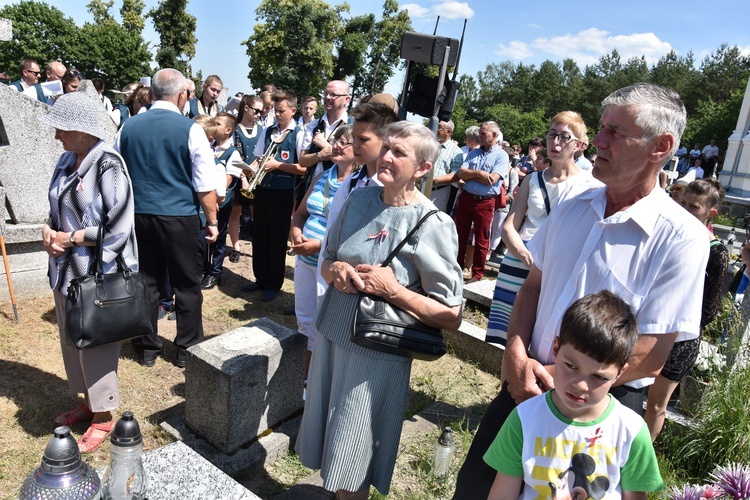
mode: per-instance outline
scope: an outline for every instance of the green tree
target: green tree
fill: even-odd
[[[122,19],[122,26],[129,32],[136,32],[140,34],[144,28],[145,22],[143,12],[145,8],[145,2],[142,0],[123,0],[123,3],[120,12]]]
[[[192,76],[192,69],[189,62],[195,55],[195,46],[198,40],[195,36],[197,21],[195,16],[187,13],[186,9],[188,0],[161,0],[157,7],[151,9],[146,15],[152,19],[154,27],[160,38],[160,44],[155,57],[157,63],[160,68],[170,67],[179,70],[187,77]]]
[[[744,90],[750,74],[750,57],[744,56],[737,45],[729,47],[725,42],[719,47],[715,53],[705,57],[701,65],[701,78],[699,84],[703,99],[710,97],[718,102],[723,102],[729,99],[733,92],[737,90]]]
[[[684,56],[678,56],[674,49],[660,59],[650,70],[649,81],[663,86],[672,89],[680,95],[689,115],[692,115],[697,110],[698,100],[700,96],[700,90],[698,87],[698,81],[700,77],[700,73],[695,67],[695,63],[693,53],[689,52]]]
[[[368,48],[366,68],[362,76],[362,86],[354,85],[353,92],[354,97],[382,92],[389,79],[393,76],[395,68],[401,63],[400,56],[401,42],[403,33],[412,29],[410,18],[407,11],[399,10],[397,0],[385,0],[381,19],[375,24],[373,34]]]
[[[81,47],[80,31],[72,19],[57,8],[42,2],[30,1],[21,1],[20,3],[3,7],[0,11],[0,17],[10,19],[13,24],[13,41],[3,44],[0,53],[0,68],[8,71],[13,78],[19,78],[18,65],[22,59],[27,58],[35,59],[42,68],[49,62],[59,59],[67,66],[71,66],[81,59],[82,52]]]
[[[139,31],[128,29],[116,22],[110,11],[114,4],[112,0],[104,2],[100,0],[92,0],[87,6],[95,21],[94,23],[86,23],[81,30],[81,39],[82,49],[80,58],[76,65],[90,78],[96,76],[101,77],[110,88],[119,88],[130,82],[138,80],[142,76],[151,74],[150,64],[151,54],[146,43]]]
[[[480,121],[492,120],[498,123],[500,129],[503,133],[503,139],[511,143],[516,143],[525,145],[531,137],[539,136],[543,136],[547,129],[548,125],[548,120],[541,109],[524,112],[511,105],[505,104],[497,104],[488,108],[485,112],[485,118]]]
[[[256,10],[256,22],[252,35],[242,43],[247,47],[246,52],[249,57],[249,72],[248,77],[255,88],[270,83],[278,87],[293,90],[298,96],[311,95],[318,95],[332,75],[334,67],[333,53],[335,37],[339,33],[341,24],[339,13],[348,10],[348,5],[332,7],[322,0],[263,0]]]

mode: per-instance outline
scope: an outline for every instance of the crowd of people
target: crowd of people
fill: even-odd
[[[158,319],[170,313],[178,322],[171,362],[184,368],[187,349],[203,340],[202,291],[219,286],[224,258],[239,262],[241,228],[252,219],[253,275],[241,288],[270,303],[282,288],[287,252],[296,255],[294,277],[297,330],[308,338],[305,408],[296,448],[304,465],[320,469],[324,487],[342,498],[366,498],[371,485],[387,495],[395,467],[412,359],[357,346],[349,339],[359,293],[378,295],[428,325],[455,330],[461,322],[463,284],[483,279],[487,260],[505,248],[492,303],[486,341],[505,345],[501,391],[487,409],[458,477],[455,498],[510,498],[560,495],[565,490],[640,498],[662,486],[652,444],[660,432],[669,395],[695,360],[701,329],[715,316],[729,254],[709,231],[723,197],[721,185],[711,178],[718,155],[714,142],[695,155],[679,145],[686,124],[685,109],[677,94],[654,84],[637,84],[615,91],[603,101],[595,154],[587,159],[588,131],[578,112],[562,111],[553,117],[545,136],[530,138],[526,149],[504,142],[498,123],[487,121],[468,128],[463,149],[452,140],[453,121],[440,121],[435,135],[425,125],[398,120],[395,99],[382,93],[350,106],[351,92],[346,81],[329,81],[322,98],[323,115],[316,119],[317,98],[298,99],[292,91],[265,86],[258,95],[237,95],[237,110],[228,113],[217,101],[223,84],[217,75],[208,76],[198,97],[191,81],[175,69],[161,69],[150,80],[123,88],[123,103],[112,106],[72,91],[56,98],[45,121],[65,147],[50,184],[50,218],[44,229],[64,360],[71,391],[85,395],[82,404],[56,418],[57,424],[92,423],[78,443],[81,451],[93,451],[110,433],[119,401],[117,366],[120,344],[79,352],[65,341],[64,304],[68,281],[88,271],[99,225],[104,227],[105,267],[111,270],[117,254],[149,278],[153,334],[132,341],[143,366],[153,366],[166,347],[158,332]],[[687,176],[686,160],[707,168],[670,195],[658,182],[660,172],[674,155]],[[39,65],[22,61],[19,90],[38,99]],[[438,209],[385,268],[379,265],[429,211]],[[65,89],[76,85],[74,72],[50,63],[46,78],[61,77]],[[104,142],[102,115],[120,127],[113,145]],[[644,389],[651,385],[645,422],[641,416]],[[560,439],[579,443],[571,455]]]

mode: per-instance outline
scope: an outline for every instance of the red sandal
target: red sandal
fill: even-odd
[[[107,422],[96,422],[92,423],[88,430],[84,433],[78,441],[78,448],[81,453],[88,453],[97,449],[109,435],[113,429],[116,421],[113,419]],[[96,432],[99,435],[95,435]]]
[[[56,425],[64,425],[69,427],[82,422],[87,422],[93,419],[94,414],[84,403],[80,403],[77,407],[72,410],[63,413],[57,416],[54,421]]]

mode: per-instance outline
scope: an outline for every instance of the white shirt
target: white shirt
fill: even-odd
[[[650,194],[627,209],[604,219],[606,203],[606,188],[587,188],[577,185],[564,196],[528,245],[536,265],[542,272],[541,292],[530,347],[531,355],[543,364],[551,364],[553,360],[553,340],[558,334],[563,314],[574,301],[588,294],[605,289],[617,294],[633,308],[640,334],[661,334],[677,332],[677,341],[695,339],[699,333],[704,276],[709,248],[706,242],[705,229],[696,218],[671,200],[664,190],[655,185]],[[652,384],[652,378],[644,378],[625,384],[637,388]]]
[[[216,166],[219,179],[219,183],[216,190],[217,196],[221,198],[226,197],[227,187],[227,175],[238,178],[242,171],[242,170],[232,164],[236,161],[241,163],[242,159],[238,151],[235,150],[230,156],[225,165],[219,162]],[[219,158],[228,148],[233,146],[233,136],[232,136],[222,144],[214,148],[214,154],[215,158]]]
[[[193,188],[196,192],[201,193],[213,191],[218,184],[216,166],[214,160],[214,155],[209,142],[203,129],[197,123],[193,123],[189,131],[188,144],[188,148],[192,164],[192,184]],[[177,106],[167,101],[157,100],[151,105],[151,110],[162,109],[172,111],[181,115],[181,113]],[[120,140],[122,129],[116,135],[114,147],[120,153]],[[128,122],[126,121],[123,127],[127,127]]]
[[[259,158],[263,156],[267,147],[265,142],[266,138],[266,129],[263,129],[256,144],[253,152],[254,156]],[[299,139],[300,134],[298,132],[297,139],[295,145],[297,160],[295,163],[299,163],[300,147],[301,142]],[[290,120],[288,126],[283,130],[289,130],[293,132],[297,127],[296,121]],[[278,124],[274,124],[273,127],[278,128]],[[278,131],[282,132],[281,130]]]
[[[575,164],[581,169],[583,170],[590,171],[594,168],[592,164],[586,157],[582,155],[579,158],[575,160]]]
[[[304,132],[301,144],[301,151],[309,151],[311,147],[315,128],[316,128],[322,119],[326,124],[325,129],[325,134],[326,140],[330,140],[333,133],[339,126],[347,123],[348,117],[347,113],[344,111],[340,119],[330,123],[326,112],[320,119],[314,119],[304,128]],[[319,162],[316,164],[314,176],[323,171],[323,162]]]

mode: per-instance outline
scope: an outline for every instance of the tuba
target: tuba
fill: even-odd
[[[263,180],[268,172],[264,168],[268,161],[275,156],[279,145],[286,137],[289,132],[288,129],[280,133],[272,135],[270,142],[262,157],[256,159],[257,167],[254,171],[251,169],[253,173],[253,177],[248,186],[248,188],[240,190],[240,192],[245,198],[254,199],[254,191]]]

